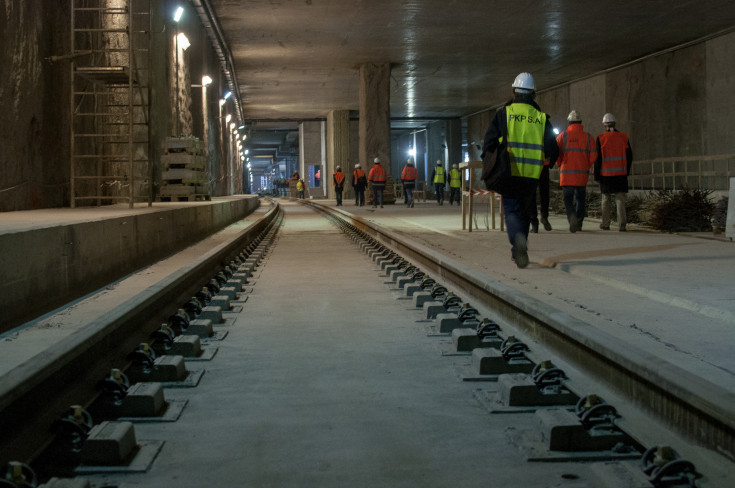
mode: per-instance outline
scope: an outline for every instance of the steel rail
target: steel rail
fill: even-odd
[[[429,248],[345,211],[311,202],[305,202],[310,206],[348,222],[411,261],[415,265],[461,290],[470,297],[490,308],[502,319],[513,324],[530,336],[620,394],[636,407],[663,422],[677,433],[696,444],[715,451],[731,459],[735,459],[735,394],[660,358],[655,357],[635,345],[627,343],[564,312],[508,286]]]
[[[215,272],[235,257],[257,235],[270,227],[282,210],[276,205],[252,225],[230,240],[213,247],[210,251],[92,321],[88,325],[0,377],[0,467],[11,461],[31,463],[52,438],[54,423],[74,404],[87,405],[98,393],[96,385],[111,369],[127,363],[127,356],[140,342],[149,342],[149,335],[175,311],[172,307],[186,302],[210,280]]]

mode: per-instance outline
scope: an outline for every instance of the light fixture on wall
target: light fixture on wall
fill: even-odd
[[[213,80],[210,76],[206,75],[205,74],[202,78],[202,86],[206,86],[210,85],[213,81]]]
[[[227,114],[225,120],[227,125],[228,124],[229,124],[231,120],[232,116],[231,114]]]
[[[183,13],[184,13],[184,9],[182,6],[178,6],[174,13],[173,18],[174,22],[178,23],[182,17]]]
[[[224,99],[225,100],[226,100],[233,94],[229,91],[225,93],[223,97]]]

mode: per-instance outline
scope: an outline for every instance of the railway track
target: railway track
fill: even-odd
[[[511,324],[523,337],[543,346],[541,355],[531,352],[524,356],[537,364],[549,353],[559,358],[559,364],[566,364],[605,385],[605,391],[612,391],[627,402],[620,411],[646,410],[646,416],[630,415],[616,418],[615,424],[633,437],[644,449],[657,442],[645,425],[650,415],[695,443],[730,457],[733,451],[732,395],[700,382],[671,364],[650,369],[645,353],[627,345],[615,344],[615,339],[587,327],[582,323],[529,298],[521,296],[499,283],[433,251],[340,210],[310,203],[376,259],[382,256],[381,266],[389,261],[405,262],[402,269],[413,267],[456,296],[463,303],[470,303],[482,315],[492,315],[499,322]],[[54,441],[49,436],[59,419],[59,414],[75,404],[89,404],[100,395],[98,381],[122,363],[128,364],[131,350],[150,339],[151,332],[170,316],[172,303],[185,303],[227,263],[235,267],[234,259],[244,263],[249,243],[273,236],[282,215],[275,207],[260,221],[232,242],[177,273],[91,324],[82,335],[61,342],[31,364],[26,364],[0,379],[0,428],[3,433],[0,458],[4,463],[13,460],[33,461]],[[590,382],[578,381],[577,396],[585,398]],[[715,476],[710,476],[708,486],[719,486]],[[447,335],[437,334],[446,343]],[[683,452],[694,452],[684,447]]]

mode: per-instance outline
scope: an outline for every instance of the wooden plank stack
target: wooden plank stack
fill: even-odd
[[[163,167],[161,190],[159,196],[159,201],[195,201],[210,200],[208,188],[208,177],[206,169],[206,158],[204,145],[202,141],[194,137],[183,137],[179,138],[169,137],[163,143],[164,154],[161,159]]]

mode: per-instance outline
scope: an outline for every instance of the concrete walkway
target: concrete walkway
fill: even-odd
[[[552,232],[542,230],[529,236],[530,266],[519,270],[510,259],[510,245],[504,231],[498,230],[485,230],[486,205],[477,206],[477,220],[481,230],[462,231],[461,208],[426,201],[410,209],[400,204],[383,208],[355,207],[349,203],[341,209],[390,229],[476,269],[504,283],[642,348],[656,356],[678,365],[731,391],[735,391],[735,301],[735,244],[723,238],[714,238],[711,233],[680,235],[655,232],[630,224],[627,232],[599,230],[599,220],[587,218],[583,231],[571,235],[564,216],[551,215]]]

